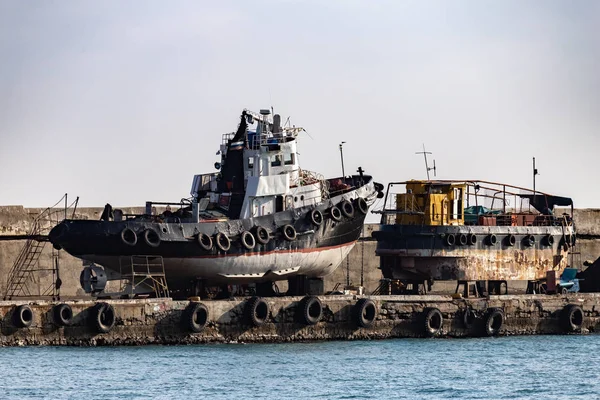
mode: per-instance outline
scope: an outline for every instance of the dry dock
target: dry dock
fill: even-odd
[[[600,294],[573,294],[569,295],[509,295],[475,299],[454,299],[449,296],[373,296],[363,300],[354,296],[320,296],[307,302],[307,298],[295,297],[266,298],[261,300],[239,299],[193,302],[164,299],[85,301],[64,302],[72,312],[70,320],[62,327],[55,302],[40,301],[0,302],[0,346],[40,345],[71,345],[76,346],[213,343],[249,343],[400,338],[415,337],[469,337],[544,334],[591,333],[599,329]]]

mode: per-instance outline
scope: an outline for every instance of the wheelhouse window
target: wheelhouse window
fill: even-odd
[[[294,154],[292,153],[287,153],[285,154],[284,155],[284,165],[293,165],[294,163]]]
[[[279,155],[275,155],[271,157],[271,165],[272,167],[281,166],[281,156]]]
[[[249,169],[253,169],[254,165],[254,157],[249,157],[248,160],[247,164]]]

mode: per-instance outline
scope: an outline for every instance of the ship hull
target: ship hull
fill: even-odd
[[[394,279],[470,280],[534,280],[544,278],[547,271],[559,271],[567,267],[569,250],[574,236],[572,226],[493,226],[430,226],[408,225],[383,225],[380,231],[372,234],[378,241],[376,253],[380,258],[380,267],[385,278]],[[462,235],[467,238],[475,237],[474,243],[461,244],[458,239]],[[454,238],[454,244],[449,245],[447,238],[451,234]],[[496,243],[492,245],[489,239],[493,235],[496,239]],[[514,243],[509,239],[514,236]]]

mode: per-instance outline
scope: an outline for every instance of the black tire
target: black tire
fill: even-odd
[[[247,319],[250,324],[257,327],[262,325],[269,320],[270,313],[270,309],[268,304],[262,297],[255,296],[246,301],[245,314]]]
[[[497,239],[496,235],[492,234],[489,234],[486,238],[486,243],[488,246],[492,246],[496,245],[497,241]]]
[[[123,243],[129,246],[134,246],[136,245],[138,240],[137,235],[131,228],[125,227],[121,232],[120,236]]]
[[[351,202],[347,200],[343,200],[338,206],[340,209],[343,215],[347,218],[352,218],[354,215],[354,207]]]
[[[307,325],[313,325],[317,324],[320,320],[322,316],[322,306],[321,302],[318,297],[314,296],[306,296],[300,301],[299,305],[298,310],[300,314],[300,322],[301,322]]]
[[[534,246],[535,242],[535,237],[532,235],[526,235],[523,240],[523,244],[527,247],[531,247]]]
[[[213,242],[212,238],[208,235],[203,233],[198,233],[197,237],[196,239],[198,244],[203,250],[208,251],[212,250],[213,246]]]
[[[54,306],[52,311],[53,319],[54,323],[58,326],[67,326],[71,324],[73,316],[73,312],[71,307],[67,304],[62,303]]]
[[[189,331],[194,333],[198,333],[202,331],[206,326],[208,322],[209,317],[209,313],[207,307],[203,303],[195,302],[190,302],[182,314],[182,321],[183,327]]]
[[[216,245],[221,251],[225,252],[229,250],[231,246],[231,242],[229,238],[224,233],[220,232],[216,234],[215,239],[214,241]]]
[[[560,294],[564,295],[568,294],[568,289],[565,287],[558,289],[560,290]]]
[[[468,244],[472,246],[476,244],[477,242],[477,236],[474,234],[469,234],[468,237]]]
[[[267,229],[261,226],[257,226],[255,229],[255,237],[258,243],[264,245],[265,245],[269,242],[270,238],[270,237],[269,233]]]
[[[368,212],[368,204],[364,198],[360,197],[356,199],[356,208],[361,214],[366,215]]]
[[[323,221],[323,214],[317,209],[312,209],[308,214],[309,219],[312,224],[316,226],[320,226]]]
[[[459,245],[464,246],[466,246],[468,242],[468,238],[466,234],[462,234],[461,232],[458,237],[458,241]]]
[[[444,244],[445,242],[446,246],[452,246],[455,244],[456,240],[455,236],[452,234],[447,234],[444,239]]]
[[[251,250],[256,246],[256,241],[254,237],[251,232],[245,231],[241,234],[241,235],[240,239],[242,244],[246,249]]]
[[[342,214],[339,208],[335,206],[332,206],[330,210],[330,215],[333,221],[339,222],[341,219],[342,218]]]
[[[153,247],[155,248],[159,246],[161,242],[161,240],[157,232],[153,229],[149,228],[144,231],[144,241],[148,246]]]
[[[101,303],[97,303],[92,309],[92,319],[91,317],[92,326],[97,333],[108,333],[113,327],[116,321],[115,311],[112,305],[103,302]]]
[[[554,245],[554,237],[551,235],[549,234],[545,236],[542,241],[542,244],[546,246],[551,247]]]
[[[511,247],[515,245],[516,243],[516,238],[514,235],[510,234],[505,238],[505,243],[507,246],[511,246]]]
[[[16,306],[13,312],[12,319],[13,324],[18,328],[25,328],[31,326],[34,317],[33,313],[31,309],[28,305],[20,305]]]
[[[462,320],[464,328],[468,330],[472,327],[476,319],[476,316],[474,312],[471,308],[466,308],[463,312],[462,316]]]
[[[281,231],[285,239],[289,241],[292,241],[296,239],[297,234],[295,229],[292,225],[286,224],[281,229]]]
[[[441,333],[443,325],[443,317],[439,309],[435,308],[426,308],[423,312],[424,322],[423,326],[425,335],[428,337],[433,337],[437,336]]]
[[[377,308],[374,302],[371,299],[363,298],[357,301],[353,308],[353,312],[354,320],[357,326],[365,328],[371,327],[374,323],[376,319],[377,315]]]
[[[560,320],[562,327],[565,332],[575,332],[580,331],[583,325],[584,321],[584,316],[583,311],[580,306],[573,304],[569,304],[563,308],[561,313]]]
[[[484,335],[489,337],[498,335],[503,324],[504,320],[504,314],[501,309],[495,308],[489,308],[484,319],[483,330]]]

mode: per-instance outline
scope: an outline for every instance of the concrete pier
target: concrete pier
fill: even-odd
[[[248,317],[247,299],[236,299],[202,302],[208,311],[205,325],[196,334],[190,330],[186,309],[194,303],[164,299],[126,300],[106,300],[114,310],[114,325],[105,333],[100,333],[95,322],[96,302],[87,300],[66,302],[72,310],[72,321],[66,326],[60,326],[54,314],[56,302],[40,301],[0,302],[0,346],[43,345],[69,345],[76,346],[211,343],[249,343],[400,338],[433,336],[458,338],[503,335],[590,333],[600,330],[600,294],[574,294],[565,296],[553,295],[511,295],[474,299],[454,299],[448,296],[373,296],[369,298],[375,305],[372,326],[359,327],[356,306],[360,299],[354,296],[320,296],[320,318],[313,326],[301,321],[304,310],[301,297],[265,298],[269,311],[262,326],[253,326]],[[29,327],[19,327],[14,315],[19,305],[27,305],[31,311],[31,323]],[[491,311],[503,314],[500,319],[489,322]],[[427,320],[427,315],[435,315],[439,311],[442,320]],[[492,332],[485,330],[488,322]]]

